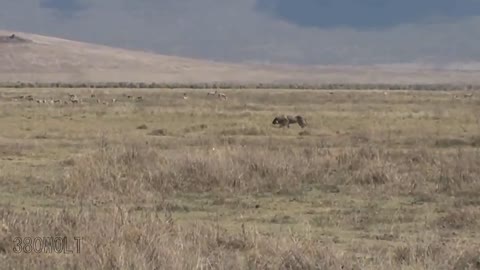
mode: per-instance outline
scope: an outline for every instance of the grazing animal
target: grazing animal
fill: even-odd
[[[139,96],[135,99],[138,101],[142,101],[143,99],[143,97],[141,96]]]
[[[55,99],[54,102],[55,103],[60,103],[61,101],[59,99]]]
[[[287,115],[282,115],[275,117],[272,123],[274,125],[280,125],[280,127],[285,127],[289,128],[291,123],[292,124],[297,123],[301,128],[305,128],[307,124],[306,119],[303,117],[299,115],[295,116]]]
[[[227,100],[227,96],[223,93],[218,93],[218,98],[222,99]]]
[[[473,93],[468,93],[470,94],[464,94],[464,98],[471,98],[473,95]]]
[[[95,98],[96,97],[95,94],[91,94],[91,98]]]
[[[116,102],[116,99],[114,97],[112,100],[112,104]]]
[[[207,96],[213,95],[211,96],[217,96],[218,95],[218,91],[216,90],[213,92],[209,92],[208,91]]]
[[[183,99],[186,100],[188,99],[188,97],[186,93],[183,94]]]

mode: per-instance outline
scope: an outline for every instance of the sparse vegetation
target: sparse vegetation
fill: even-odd
[[[480,90],[480,85],[474,84],[447,84],[449,83],[439,84],[432,83],[426,84],[390,84],[380,83],[376,84],[364,83],[325,83],[327,84],[313,83],[243,83],[221,82],[213,83],[209,82],[203,83],[150,83],[148,84],[140,82],[106,82],[84,83],[62,82],[49,83],[33,82],[4,82],[0,84],[0,88],[90,88],[109,89],[113,88],[130,89],[223,89],[288,89],[311,90],[316,90],[320,89],[327,90],[404,90],[430,91],[434,90],[441,91],[465,91]],[[472,97],[470,92],[463,97]]]
[[[149,134],[148,132],[149,135],[158,136],[163,136],[167,135],[167,131],[164,129],[154,129],[156,130],[152,130]]]
[[[144,124],[140,125],[136,128],[139,129],[148,129],[148,126]]]
[[[2,90],[0,109],[0,265],[7,269],[20,269],[38,266],[48,269],[402,269],[479,269],[480,231],[480,203],[479,96],[452,100],[453,93],[430,91],[394,91],[385,96],[382,91],[337,91],[291,90],[261,91],[250,89],[227,89],[228,101],[208,98],[205,90],[141,89],[97,89],[92,99],[90,89],[9,89]],[[81,236],[81,252],[72,254],[29,254],[13,252],[14,237]],[[68,91],[82,99],[80,104],[37,104],[28,100],[12,101],[13,97],[30,95],[62,99]],[[303,129],[296,124],[285,130],[273,127],[272,118],[280,112],[306,116],[309,124]],[[96,97],[117,102],[108,106],[96,102]],[[144,98],[142,103],[126,97],[133,93]],[[184,92],[188,93],[189,100],[180,99]]]

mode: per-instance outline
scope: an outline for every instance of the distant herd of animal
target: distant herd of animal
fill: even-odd
[[[63,100],[50,98],[46,99],[36,99],[31,95],[25,95],[14,97],[13,101],[25,100],[30,101],[34,101],[39,104],[81,104],[84,100],[73,94],[68,94],[68,98]],[[295,116],[289,115],[279,115],[274,118],[272,125],[277,125],[280,127],[285,127],[290,128],[290,124],[298,124],[302,129],[307,126],[307,122],[304,116],[299,115]],[[90,100],[97,103],[107,105],[115,103],[117,100],[114,98],[107,100],[101,100],[97,98],[95,94],[92,93],[90,96]],[[211,96],[216,97],[222,100],[227,100],[227,95],[223,93],[218,92],[218,89],[213,92],[208,92],[207,95],[209,97]],[[139,101],[143,101],[143,96],[137,96],[135,97],[131,95],[123,94],[123,98],[124,97],[131,100]],[[183,99],[186,100],[189,98],[185,92],[183,95]]]
[[[56,99],[52,98],[42,99],[36,99],[31,95],[24,95],[18,96],[13,98],[12,101],[17,101],[24,100],[38,103],[39,104],[79,104],[83,103],[84,99],[79,97],[74,94],[68,94],[68,98],[64,99]],[[90,94],[90,100],[97,103],[107,105],[115,103],[118,100],[114,98],[106,100],[102,100],[98,98],[97,99],[95,94]],[[141,96],[134,97],[134,96],[124,94],[123,96],[127,98],[127,99],[131,99],[137,101],[143,101],[143,97]]]
[[[25,95],[14,97],[13,101],[25,100],[34,102],[41,104],[81,104],[83,99],[78,97],[73,94],[68,94],[68,98],[63,100],[50,98],[48,99],[36,99],[31,95]],[[294,116],[290,115],[279,115],[274,118],[272,125],[277,125],[280,127],[285,127],[290,128],[290,124],[298,124],[302,129],[307,126],[307,122],[304,116],[298,115]],[[102,104],[107,105],[115,103],[118,99],[101,100],[97,98],[93,92],[90,96],[90,102],[94,102]],[[207,97],[215,97],[221,100],[227,100],[227,96],[225,93],[221,93],[216,90],[215,91],[207,93]],[[123,94],[123,97],[130,100],[139,101],[143,101],[143,97]],[[472,98],[474,93],[467,93],[462,96],[465,98]],[[454,99],[459,99],[461,96],[456,94],[451,97]],[[189,98],[186,93],[183,93],[183,99],[186,100]],[[384,92],[384,95],[387,95],[387,92]],[[330,94],[334,94],[331,91]]]

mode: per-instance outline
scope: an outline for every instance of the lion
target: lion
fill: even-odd
[[[292,124],[297,123],[301,128],[305,128],[307,125],[306,119],[303,117],[299,115],[295,116],[287,115],[282,115],[275,117],[272,123],[274,125],[280,125],[280,127],[285,127],[289,128],[291,123]]]

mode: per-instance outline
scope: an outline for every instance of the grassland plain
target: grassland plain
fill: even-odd
[[[317,90],[221,90],[229,96],[227,102],[207,96],[208,89],[5,89],[0,94],[0,269],[368,269],[480,269],[480,98],[455,91],[364,91],[338,90],[333,92]],[[13,252],[14,237],[58,236],[81,237],[81,252],[72,254]],[[310,124],[305,130],[296,125],[284,129],[272,127],[273,116],[281,113],[302,114]],[[69,92],[83,99],[81,104],[46,104],[13,99],[18,96],[31,94],[36,99],[66,99]],[[136,96],[142,96],[144,101],[134,101]]]

